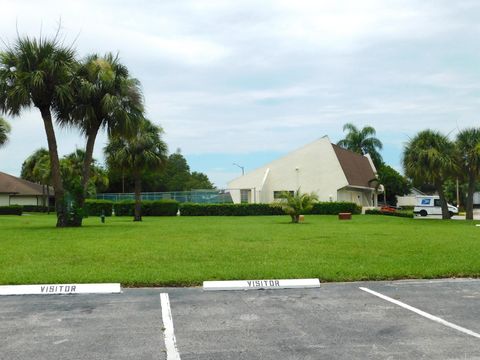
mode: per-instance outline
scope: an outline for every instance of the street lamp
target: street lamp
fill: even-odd
[[[244,174],[244,166],[239,165],[235,163],[231,164],[238,167],[242,170],[242,177]]]

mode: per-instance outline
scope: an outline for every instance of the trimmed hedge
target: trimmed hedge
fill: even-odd
[[[23,212],[22,206],[18,205],[12,205],[8,206],[0,206],[0,215],[22,215],[22,210]]]
[[[48,212],[47,208],[46,206],[38,205],[23,205],[23,212]],[[50,212],[55,212],[55,208],[54,206],[50,206]]]
[[[112,216],[113,202],[108,200],[92,199],[86,199],[85,204],[85,215],[88,216],[101,216],[103,212],[104,216]]]
[[[180,212],[182,216],[244,216],[267,215],[283,215],[285,214],[281,208],[272,206],[268,204],[204,204],[184,203],[180,205]]]
[[[344,213],[361,214],[361,207],[354,203],[348,202],[319,202],[315,203],[312,209],[308,214],[331,215],[337,215],[340,213]]]
[[[381,211],[377,209],[373,209],[369,210],[366,210],[365,213],[367,215],[381,215],[398,217],[411,218],[413,218],[413,212],[401,211],[391,212],[387,212]]]
[[[178,202],[174,200],[159,200],[157,201],[142,201],[142,216],[176,216],[179,206]],[[126,201],[117,202],[113,203],[114,212],[116,216],[133,216],[134,212],[135,201],[131,200],[124,200]]]
[[[268,215],[285,215],[284,211],[278,206],[273,206],[270,204],[201,204],[185,203],[180,205],[180,213],[184,216],[245,216]],[[353,214],[360,214],[362,209],[353,203],[341,202],[322,202],[314,204],[313,209],[306,214],[336,215],[341,212],[350,212]]]

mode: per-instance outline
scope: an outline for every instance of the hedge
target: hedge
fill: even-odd
[[[48,212],[48,210],[46,206],[40,205],[23,205],[22,208],[23,208],[23,212]],[[50,212],[55,212],[55,208],[54,206],[50,206]]]
[[[365,213],[367,215],[380,215],[391,216],[409,218],[413,218],[413,212],[402,211],[390,212],[381,211],[377,209],[372,209],[370,210],[366,210]]]
[[[22,206],[18,205],[12,205],[8,206],[0,206],[0,215],[22,215],[22,210],[23,212]]]
[[[354,203],[348,202],[319,202],[315,203],[312,209],[308,214],[331,215],[337,215],[344,212],[355,214],[361,214],[361,207]]]
[[[204,204],[184,203],[180,205],[180,212],[182,216],[243,216],[266,215],[283,215],[284,213],[282,209],[278,207],[274,207],[268,204]]]
[[[179,206],[177,201],[173,200],[161,200],[157,201],[142,201],[142,216],[176,216]],[[134,212],[135,201],[131,200],[124,200],[126,201],[116,202],[113,205],[114,211],[116,216],[133,216]]]
[[[269,204],[201,204],[185,203],[180,205],[180,213],[184,216],[245,216],[268,215],[284,215],[285,213],[280,207]],[[361,213],[361,209],[355,203],[337,202],[325,202],[323,203],[316,203],[312,209],[308,214],[336,215],[341,212],[350,212],[354,214],[358,214]]]
[[[108,200],[92,199],[86,199],[85,204],[85,215],[88,216],[101,216],[103,212],[104,216],[112,216],[113,202]]]

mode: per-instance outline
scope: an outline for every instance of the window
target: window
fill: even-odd
[[[241,195],[240,197],[241,203],[249,203],[250,191],[250,189],[241,189],[240,194]]]
[[[282,190],[280,191],[274,191],[273,193],[274,199],[281,199],[283,198],[282,194],[284,194],[286,192],[291,193],[289,194],[293,196],[295,192],[294,191],[290,191]]]
[[[434,199],[434,206],[437,207],[441,207],[441,204],[440,199]]]

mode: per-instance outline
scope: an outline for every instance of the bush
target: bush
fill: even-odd
[[[179,207],[179,203],[174,200],[161,200],[157,201],[142,201],[142,215],[147,216],[176,216]]]
[[[331,215],[337,215],[340,213],[344,213],[361,214],[361,207],[354,203],[346,202],[319,202],[314,204],[312,209],[308,214]]]
[[[104,216],[112,216],[113,202],[108,200],[90,199],[86,199],[84,212],[86,216],[101,216],[103,212]]]
[[[22,215],[23,208],[19,205],[12,205],[8,206],[0,206],[0,215]]]
[[[413,212],[409,211],[405,211],[387,212],[381,211],[377,209],[373,209],[369,210],[366,210],[365,213],[367,215],[378,215],[393,216],[398,217],[413,218]]]
[[[173,200],[161,200],[157,201],[142,201],[142,216],[176,216],[179,206],[177,201]],[[126,201],[117,202],[113,204],[114,211],[116,216],[133,216],[134,212],[135,201],[131,200],[124,200]]]
[[[23,208],[23,212],[48,212],[48,210],[46,206],[40,205],[23,205],[22,208]],[[55,208],[54,206],[50,206],[50,212],[55,212]]]
[[[253,216],[258,215],[285,215],[284,211],[279,207],[272,206],[268,204],[204,204],[184,203],[180,205],[180,213],[184,216]]]

